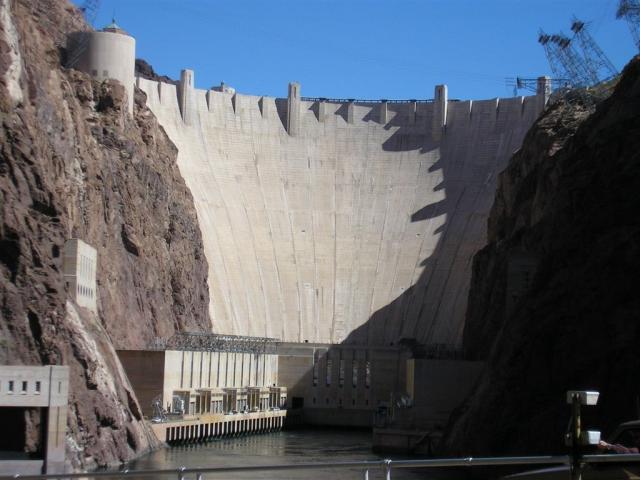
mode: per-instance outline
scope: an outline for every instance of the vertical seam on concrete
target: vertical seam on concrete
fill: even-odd
[[[337,247],[337,240],[338,234],[337,230],[339,210],[337,200],[337,194],[338,168],[339,168],[337,151],[335,142],[337,137],[334,134],[331,138],[333,142],[332,152],[334,164],[333,200],[334,210],[334,222],[333,236],[334,240],[333,259],[333,284],[332,289],[333,303],[333,307],[331,323],[330,338],[331,343],[335,342],[336,316],[336,308],[337,272],[337,258],[338,254]],[[326,122],[323,120],[323,133],[326,133]],[[325,120],[326,118],[326,111],[325,113]]]
[[[387,186],[386,193],[386,206],[382,229],[381,229],[376,260],[376,270],[373,279],[373,284],[371,290],[371,295],[369,305],[369,311],[368,316],[370,320],[374,313],[374,302],[376,287],[376,279],[378,278],[380,263],[380,256],[383,246],[385,229],[387,222],[388,215],[390,204],[389,188]],[[371,336],[373,329],[369,327],[367,334],[367,344],[371,344]]]
[[[292,213],[289,207],[289,203],[286,189],[284,183],[282,183],[283,197],[289,223],[289,229],[291,237],[293,263],[295,268],[296,276],[297,303],[298,321],[298,341],[302,343],[302,320],[301,303],[300,280],[300,274],[298,265],[292,219],[291,218]],[[280,158],[282,162],[282,157],[280,157]]]
[[[275,243],[273,239],[273,231],[271,217],[267,208],[262,181],[256,159],[257,159],[255,152],[255,142],[254,145],[254,168],[255,168],[266,218],[269,229],[269,234],[271,241],[271,245],[272,259],[274,266],[278,283],[278,298],[280,305],[281,314],[284,318],[282,320],[282,331],[281,333],[283,341],[286,338],[286,311],[283,298],[282,283],[275,250]]]
[[[443,295],[437,296],[438,301],[431,324],[429,327],[428,335],[429,339],[433,336],[434,330],[437,323],[437,319],[439,315],[441,304],[442,306]],[[457,242],[455,253],[452,257],[452,259],[448,266],[446,279],[442,286],[442,291],[445,291],[447,283],[449,282],[453,266],[457,257],[457,253],[460,248],[460,242]],[[453,214],[451,216],[450,225],[453,225],[454,215],[458,212],[458,208],[465,194],[467,188],[466,186],[462,188],[462,192],[459,196],[454,209],[452,210]],[[445,229],[442,240],[442,247],[445,248],[445,242],[448,236],[448,229]],[[468,223],[468,217],[464,230],[466,230]]]
[[[260,281],[260,289],[264,303],[264,312],[265,316],[264,321],[264,334],[267,338],[269,336],[267,332],[270,321],[270,313],[268,307],[268,303],[265,291],[264,284],[265,284],[264,279],[262,268],[260,264],[256,250],[256,246],[255,237],[253,230],[246,207],[246,202],[243,206],[243,210],[247,219],[247,223],[249,228],[252,246],[254,255],[253,256],[253,260],[255,261]],[[249,323],[249,333],[251,330],[251,323]]]
[[[314,327],[314,341],[319,341],[319,299],[317,293],[319,291],[320,285],[318,273],[318,260],[316,254],[316,242],[314,216],[315,209],[314,204],[314,190],[311,181],[311,161],[307,144],[307,160],[309,167],[307,173],[309,182],[311,214],[311,233],[314,264],[314,293],[313,297]]]
[[[412,272],[412,282],[414,282],[416,271],[421,262],[421,256],[426,238],[427,236],[425,232],[429,230],[433,221],[433,217],[426,220],[426,224],[421,234],[421,241],[417,253],[417,257]],[[417,204],[417,192],[420,187],[419,181],[417,181],[414,191],[414,195],[411,207],[410,212],[414,212],[421,208]],[[425,288],[420,292],[418,292],[412,297],[418,299],[420,294],[422,293],[421,298],[422,300],[428,287],[425,283]],[[420,317],[416,315],[413,328],[413,335],[415,339],[415,331]],[[424,157],[420,157],[420,164],[418,172],[422,169]],[[412,287],[417,287],[419,283],[420,279],[419,276],[415,283],[412,283]],[[410,307],[414,302],[410,301]],[[413,289],[417,291],[419,289],[415,288]],[[442,157],[439,155],[438,160]],[[438,149],[439,154],[441,149]],[[406,231],[406,227],[403,232]]]
[[[446,280],[442,289],[446,291],[447,284],[449,283],[454,266],[458,257],[458,253],[462,244],[459,241],[456,249],[456,253],[454,256],[449,268]],[[437,319],[440,312],[440,307],[442,303],[442,295],[439,300],[437,308],[433,319]],[[463,235],[461,235],[461,238],[464,238],[464,233],[468,229],[469,221],[469,217],[468,215],[465,223],[465,227],[463,230]],[[456,291],[456,297],[458,297],[459,291]],[[476,195],[476,201],[479,195],[480,194]],[[450,333],[450,329],[451,325],[448,325]]]
[[[209,154],[208,143],[202,134],[201,127],[200,130],[201,138],[203,149],[207,159],[206,165],[211,174],[217,190],[220,194],[220,197],[230,229],[232,230],[230,218],[227,205],[222,195],[220,184],[216,175],[216,169],[211,167],[209,159],[212,158]],[[220,254],[220,256],[227,281],[226,284],[227,297],[229,300],[228,311],[231,315],[232,324],[238,329],[239,323],[238,316],[232,300],[231,284],[229,272],[226,260],[224,255]],[[218,229],[216,227],[216,222],[214,221],[212,226],[216,239],[218,245],[221,245]],[[212,328],[215,332],[215,328],[213,325],[213,319],[211,319],[212,323]]]

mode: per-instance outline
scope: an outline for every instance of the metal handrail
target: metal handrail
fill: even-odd
[[[369,470],[376,468],[383,469],[387,480],[391,480],[391,473],[393,468],[426,468],[516,465],[569,465],[571,461],[569,455],[557,456],[494,457],[474,457],[442,459],[412,460],[392,460],[388,459],[368,461],[307,463],[268,465],[236,466],[227,466],[192,468],[182,467],[174,469],[100,471],[85,473],[67,473],[53,474],[0,476],[0,480],[18,479],[29,480],[91,478],[111,477],[120,478],[135,476],[176,475],[179,480],[183,480],[186,475],[195,475],[197,479],[201,480],[204,474],[211,473],[261,471],[310,470],[332,468],[358,468],[363,470],[364,478],[368,480]],[[604,455],[588,456],[590,463],[602,462]],[[624,461],[640,461],[640,455],[625,455]],[[617,455],[618,459],[623,456]]]
[[[118,478],[137,476],[176,475],[179,480],[183,480],[188,475],[195,475],[197,480],[202,480],[205,473],[219,473],[261,471],[310,470],[333,468],[358,468],[363,470],[364,479],[368,479],[370,470],[377,468],[383,469],[386,480],[391,480],[391,473],[393,469],[406,468],[429,468],[520,465],[563,465],[570,466],[572,458],[568,455],[556,456],[484,457],[473,457],[411,460],[394,460],[388,459],[368,461],[306,463],[288,464],[240,466],[226,466],[193,468],[181,467],[174,469],[99,471],[84,473],[67,473],[53,474],[0,476],[0,480],[18,479],[29,480],[89,478],[111,477]],[[586,464],[640,462],[640,454],[619,454],[617,455],[585,455],[581,457],[582,462]]]
[[[640,454],[597,454],[593,455],[582,455],[581,460],[585,463],[589,464],[610,463],[619,463],[636,462],[640,462]]]

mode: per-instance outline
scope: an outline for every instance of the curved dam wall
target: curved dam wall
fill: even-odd
[[[278,99],[193,89],[193,72],[186,70],[178,86],[137,78],[137,85],[148,95],[147,103],[179,150],[178,165],[195,201],[209,266],[210,310],[214,332],[279,338],[285,341],[389,345],[403,338],[415,338],[418,342],[460,345],[473,255],[486,241],[486,219],[494,197],[496,174],[504,168],[544,105],[544,95],[480,101],[449,101],[445,86],[436,87],[436,99],[428,102],[339,102],[303,99],[298,83],[290,85],[288,98]]]

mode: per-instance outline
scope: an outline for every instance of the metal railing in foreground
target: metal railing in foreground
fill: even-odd
[[[391,480],[393,470],[408,468],[416,469],[423,468],[467,467],[482,466],[513,466],[517,465],[528,466],[547,466],[560,465],[569,467],[572,462],[572,457],[568,455],[555,456],[490,457],[479,457],[409,460],[392,460],[388,459],[373,461],[339,462],[327,462],[269,465],[237,466],[225,466],[196,468],[182,467],[174,469],[102,471],[84,473],[66,473],[56,474],[0,476],[0,480],[19,479],[25,480],[115,478],[138,477],[175,476],[177,480],[184,480],[188,477],[203,480],[206,474],[249,472],[286,471],[297,470],[346,469],[359,470],[364,480],[368,480],[370,472],[382,472],[386,480]],[[585,455],[580,458],[584,464],[620,463],[640,463],[640,454],[626,454],[622,455]]]

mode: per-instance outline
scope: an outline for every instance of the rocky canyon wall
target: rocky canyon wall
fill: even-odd
[[[448,451],[467,454],[548,453],[563,451],[563,435],[569,416],[564,393],[571,389],[594,389],[601,392],[599,406],[586,409],[586,425],[607,434],[618,422],[639,418],[640,385],[638,381],[640,333],[640,214],[640,57],[636,57],[626,68],[613,94],[594,109],[585,107],[578,97],[571,105],[561,101],[548,109],[527,135],[520,150],[499,177],[497,194],[489,220],[489,244],[475,256],[464,340],[469,355],[489,361],[486,372],[450,428],[446,444]]]
[[[193,200],[176,168],[176,149],[145,105],[144,94],[137,92],[134,118],[127,115],[124,88],[115,82],[95,83],[85,74],[62,68],[67,32],[86,28],[77,9],[64,0],[4,0],[0,1],[0,275],[0,362],[4,364],[58,364],[70,366],[69,432],[67,438],[67,459],[76,468],[124,462],[156,445],[154,437],[142,421],[141,412],[113,349],[144,347],[157,336],[166,337],[180,330],[210,331],[207,267]],[[62,272],[62,251],[66,239],[78,237],[98,249],[98,315],[69,303]]]

